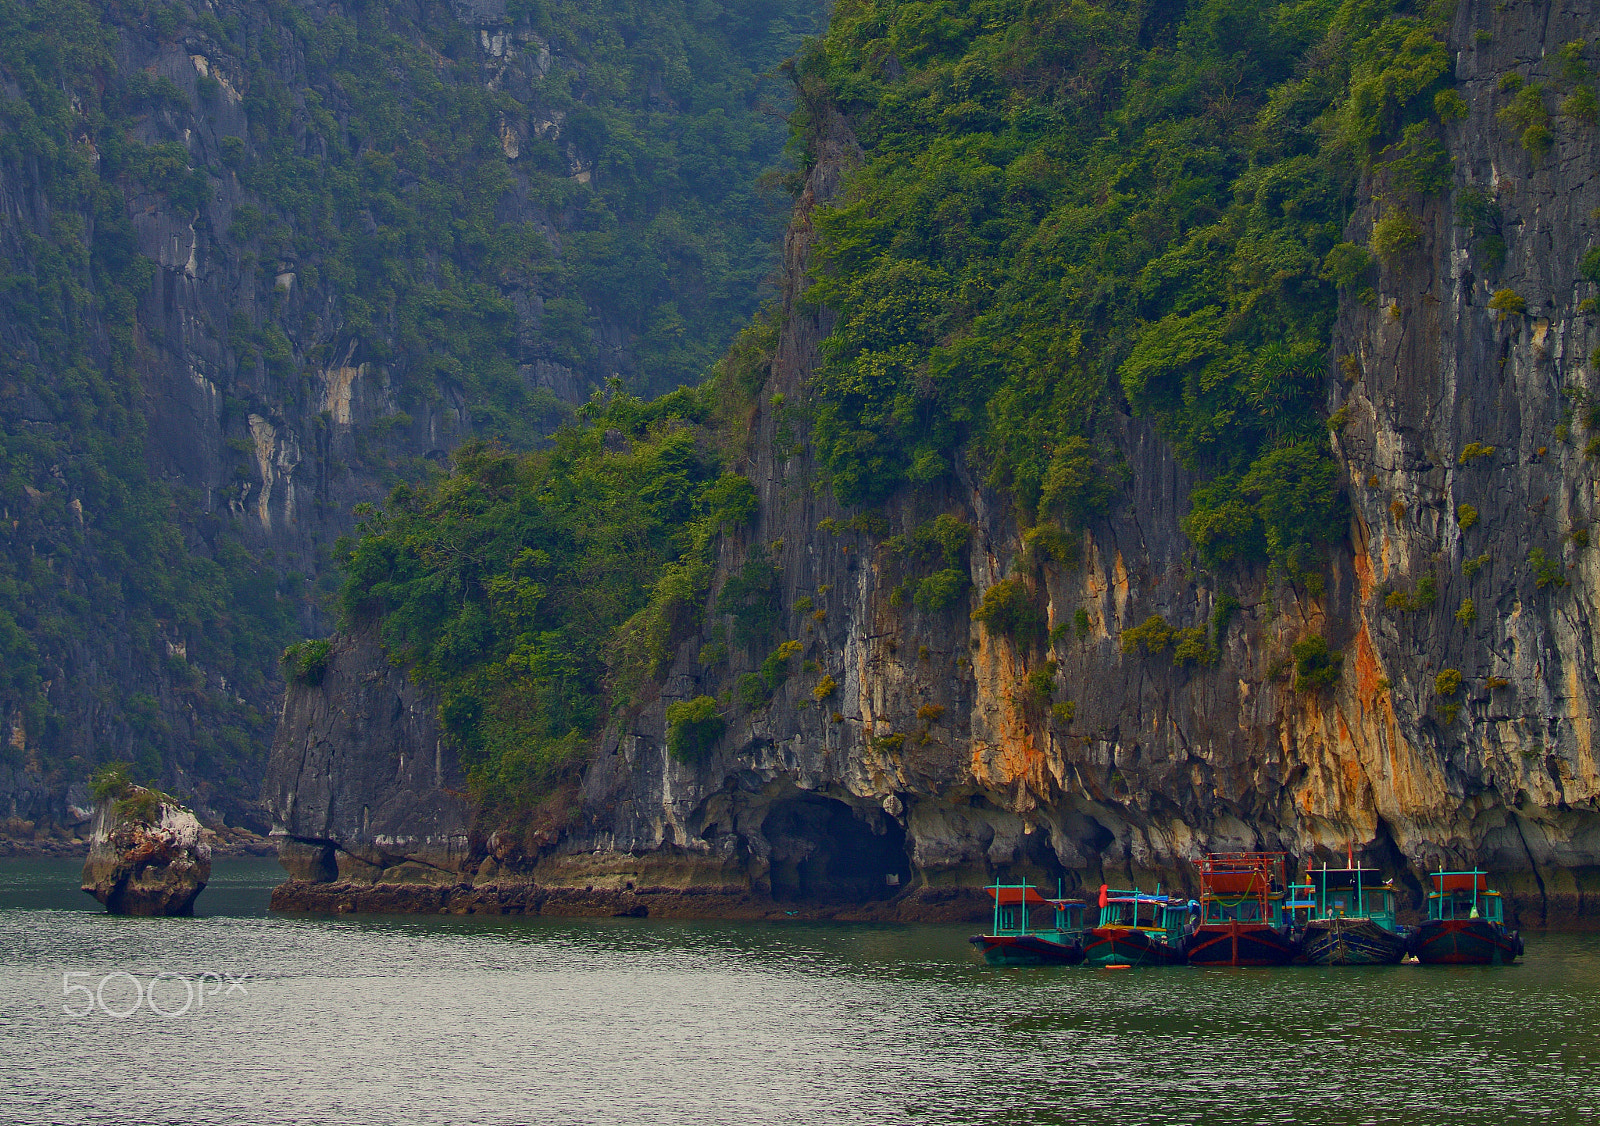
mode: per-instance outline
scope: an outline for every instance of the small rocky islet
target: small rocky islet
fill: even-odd
[[[82,872],[82,888],[105,906],[108,914],[143,916],[192,916],[195,902],[211,878],[213,834],[179,800],[155,790],[130,783],[125,776],[101,782],[94,816],[89,852]]]

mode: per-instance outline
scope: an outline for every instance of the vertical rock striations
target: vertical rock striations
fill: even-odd
[[[1591,544],[1600,395],[1593,359],[1595,281],[1578,268],[1600,229],[1595,126],[1557,115],[1548,146],[1505,113],[1519,76],[1554,99],[1562,88],[1561,48],[1596,25],[1592,3],[1505,14],[1483,0],[1460,5],[1449,35],[1464,112],[1445,127],[1455,179],[1434,196],[1403,195],[1375,174],[1344,237],[1362,245],[1391,208],[1407,209],[1416,238],[1380,258],[1370,293],[1351,286],[1340,306],[1326,388],[1352,516],[1320,593],[1275,582],[1263,572],[1220,581],[1193,570],[1181,523],[1193,479],[1145,421],[1119,416],[1118,442],[1134,472],[1126,496],[1070,550],[1026,535],[1006,503],[962,469],[941,485],[900,493],[870,521],[833,503],[784,403],[799,400],[831,321],[804,300],[812,209],[835,194],[857,151],[846,120],[829,120],[785,242],[785,329],[751,429],[749,475],[762,501],[754,527],[722,542],[717,586],[750,558],[768,557],[780,572],[781,637],[799,642],[793,671],[765,704],[732,702],[760,652],[701,662],[728,622],[712,603],[697,634],[682,641],[655,697],[612,717],[560,832],[474,824],[467,804],[451,805],[455,886],[412,903],[465,910],[609,909],[864,910],[906,917],[961,912],[991,878],[1192,883],[1190,862],[1207,849],[1262,848],[1335,859],[1351,842],[1410,882],[1434,863],[1489,865],[1529,923],[1593,914],[1600,889],[1600,771],[1595,762],[1597,544]],[[349,678],[291,690],[277,740],[269,802],[283,834],[355,857],[376,846],[376,834],[306,811],[303,794],[354,787],[376,806],[414,783],[402,764],[441,754],[434,728],[384,729],[391,780],[339,775],[338,752],[307,753],[334,730],[314,717],[349,710],[351,729],[412,708],[416,690],[391,677],[358,692]],[[907,598],[918,578],[884,545],[948,515],[969,529],[949,558],[972,586],[949,597]],[[725,703],[727,732],[700,761],[682,762],[668,752],[667,705],[707,695]],[[356,902],[322,861],[323,886],[295,884],[302,905]]]
[[[658,391],[694,377],[757,306],[775,220],[750,186],[782,146],[782,125],[756,110],[761,76],[816,24],[821,4],[784,0],[755,14],[605,3],[562,12],[489,0],[461,4],[344,6],[317,0],[236,0],[135,10],[70,0],[48,8],[18,4],[0,14],[0,367],[0,454],[8,474],[0,508],[0,651],[0,835],[71,824],[69,787],[102,759],[134,761],[142,774],[191,795],[203,814],[253,822],[280,681],[276,657],[288,641],[327,630],[316,595],[334,540],[352,530],[351,508],[426,474],[470,436],[533,445],[609,377]]]

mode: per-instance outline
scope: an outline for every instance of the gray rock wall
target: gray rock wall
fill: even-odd
[[[152,105],[132,132],[139,143],[178,143],[204,181],[203,203],[192,214],[124,176],[133,247],[157,267],[138,303],[134,402],[150,475],[173,489],[184,550],[214,558],[241,546],[261,562],[262,598],[292,602],[303,636],[320,636],[332,628],[322,608],[337,578],[329,574],[335,540],[353,528],[352,507],[382,498],[395,481],[440,462],[480,424],[459,378],[433,372],[426,348],[407,347],[394,317],[380,309],[371,331],[357,332],[346,320],[314,233],[276,225],[285,219],[242,182],[238,168],[260,164],[269,145],[283,144],[314,165],[325,155],[309,130],[266,138],[246,113],[248,101],[270,83],[300,112],[312,105],[350,133],[353,148],[373,144],[339,82],[318,81],[284,19],[326,21],[339,6],[303,0],[286,13],[252,0],[220,0],[163,32],[151,16],[108,9],[103,17],[121,75],[168,80],[189,102]],[[84,641],[45,653],[49,721],[22,716],[25,705],[0,688],[0,839],[73,826],[69,788],[100,760],[138,758],[140,747],[159,742],[161,783],[195,801],[202,814],[265,826],[254,801],[282,685],[271,656],[251,655],[267,683],[244,685],[193,658],[194,640],[167,622],[155,643],[113,606],[100,606]],[[507,107],[501,138],[506,184],[497,219],[537,230],[559,251],[574,215],[553,213],[528,170],[530,140],[560,135],[562,115],[539,80],[564,75],[558,98],[596,99],[578,62],[546,43],[500,1],[455,5],[479,82]],[[525,417],[534,432],[610,376],[644,382],[623,317],[637,317],[621,297],[610,307],[586,308],[594,354],[575,368],[545,330],[545,304],[554,297],[579,298],[521,271],[508,271],[497,294],[514,310],[514,369],[532,403]],[[79,221],[91,249],[98,234],[93,215],[74,216],[36,164],[0,163],[0,259],[26,271],[59,224]],[[89,439],[69,409],[55,410],[35,393],[20,394],[8,374],[0,391],[0,419],[10,428]],[[103,513],[78,509],[72,566],[114,573],[114,552],[95,553],[94,530]],[[0,351],[37,359],[39,343],[10,308],[0,307]],[[239,335],[266,326],[283,332],[291,357],[276,369]],[[27,557],[27,496],[1,497],[12,536],[1,548]],[[451,20],[451,10],[392,6],[384,11],[404,33]],[[105,325],[87,316],[91,361],[107,365],[112,346]],[[226,777],[202,749],[221,741],[236,753],[240,776]],[[150,737],[126,714],[132,697],[154,700]],[[266,216],[259,238],[229,234],[252,206]],[[376,203],[343,220],[378,230],[384,216]],[[214,32],[219,24],[234,28],[254,60]],[[240,712],[219,720],[207,697],[224,698]],[[80,605],[50,608],[64,617],[87,616]],[[590,183],[591,172],[573,165],[574,183]],[[653,108],[667,122],[675,109],[664,101]],[[75,466],[54,471],[68,489]],[[455,82],[455,72],[440,59],[441,80]]]
[[[845,122],[831,128],[785,243],[789,319],[753,435],[750,471],[763,500],[757,526],[723,548],[718,581],[758,552],[780,566],[788,637],[817,671],[792,676],[764,709],[730,708],[728,734],[706,761],[687,766],[667,756],[664,706],[675,700],[727,693],[765,654],[736,652],[728,666],[703,667],[696,658],[720,619],[682,643],[659,698],[608,729],[566,833],[527,858],[519,878],[565,888],[716,887],[785,904],[874,901],[903,914],[947,888],[1018,876],[1091,888],[1103,880],[1192,885],[1191,861],[1207,849],[1282,848],[1303,859],[1341,859],[1352,844],[1418,889],[1420,872],[1437,863],[1490,865],[1528,923],[1594,913],[1600,885],[1600,780],[1593,749],[1596,551],[1583,537],[1594,501],[1594,462],[1565,386],[1594,390],[1595,320],[1575,308],[1596,289],[1576,276],[1600,209],[1594,127],[1557,118],[1555,149],[1536,161],[1498,118],[1501,73],[1551,80],[1556,49],[1596,26],[1593,4],[1518,6],[1505,14],[1483,0],[1460,5],[1451,36],[1468,117],[1447,127],[1456,187],[1435,199],[1407,199],[1423,230],[1415,247],[1378,269],[1371,304],[1352,292],[1342,302],[1327,379],[1329,412],[1345,410],[1335,449],[1346,468],[1353,520],[1321,593],[1271,584],[1265,573],[1212,577],[1191,570],[1180,524],[1191,480],[1145,423],[1125,417],[1121,442],[1135,473],[1125,497],[1066,564],[1028,550],[1006,506],[971,479],[894,502],[887,530],[855,531],[817,481],[808,451],[778,438],[794,424],[777,402],[797,400],[829,324],[799,301],[810,234],[808,209],[834,192],[854,148]],[[891,596],[900,578],[880,543],[944,511],[973,525],[967,560],[975,587],[951,610],[927,614]],[[1173,627],[1205,626],[1224,593],[1241,602],[1210,668],[1120,649],[1119,633],[1160,612]],[[970,619],[985,589],[1016,576],[1066,631],[1052,646],[1015,644]],[[1508,255],[1498,270],[1479,260],[1455,214],[1462,191],[1482,184],[1499,200]],[[1294,691],[1291,645],[1316,632],[1344,655],[1339,682],[1321,693]],[[1346,238],[1365,243],[1389,193],[1369,182]],[[1069,720],[1028,695],[1027,678],[1055,659],[1054,700],[1075,705]],[[1499,320],[1486,302],[1505,287],[1527,298],[1527,315]],[[1558,562],[1560,581],[1540,588],[1528,554],[1537,546]],[[1434,575],[1433,603],[1408,611],[1388,604],[1396,590],[1416,604],[1421,576]],[[1461,689],[1440,696],[1438,675],[1459,670]],[[476,880],[481,849],[459,867],[461,882]],[[1492,456],[1461,459],[1469,442],[1495,446]],[[1478,525],[1462,530],[1459,504],[1477,507]],[[297,746],[301,728],[286,722],[279,746]],[[824,674],[838,686],[818,700]]]

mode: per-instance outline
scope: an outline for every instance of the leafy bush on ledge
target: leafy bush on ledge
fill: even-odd
[[[1294,687],[1296,691],[1315,692],[1336,682],[1340,674],[1344,657],[1342,653],[1331,650],[1324,638],[1318,634],[1310,634],[1292,646],[1291,651],[1294,661],[1295,676]]]
[[[1046,631],[1046,617],[1034,604],[1031,596],[1023,582],[1017,578],[1010,578],[996,583],[986,590],[980,605],[971,615],[972,619],[984,623],[988,629],[1022,644],[1036,639]]]
[[[280,658],[288,678],[299,684],[310,686],[320,685],[324,677],[332,645],[328,640],[306,640],[286,647]]]
[[[725,730],[725,720],[717,709],[716,699],[702,694],[691,699],[669,704],[665,710],[665,717],[668,723],[668,749],[673,758],[685,763],[693,763],[703,758],[721,737]]]

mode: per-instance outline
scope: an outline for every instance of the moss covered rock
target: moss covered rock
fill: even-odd
[[[194,814],[168,795],[130,784],[120,791],[103,797],[96,807],[90,853],[83,869],[82,888],[103,904],[111,914],[150,916],[192,915],[194,902],[209,880],[211,869],[211,835]]]

